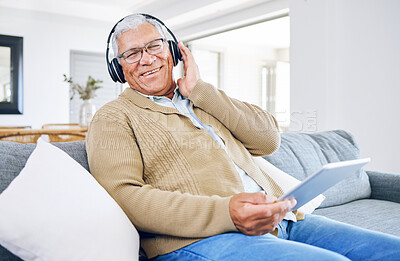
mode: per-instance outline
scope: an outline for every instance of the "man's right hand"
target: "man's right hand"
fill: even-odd
[[[230,216],[236,227],[241,233],[254,236],[261,235],[274,231],[277,225],[281,222],[288,211],[296,205],[296,200],[293,199],[276,202],[276,198],[266,195],[262,192],[255,193],[241,193],[232,197],[229,204]]]

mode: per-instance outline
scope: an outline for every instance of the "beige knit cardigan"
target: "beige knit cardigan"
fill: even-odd
[[[149,258],[168,253],[207,237],[227,232],[237,231],[229,215],[229,201],[231,196],[244,191],[242,182],[232,160],[250,176],[269,194],[279,196],[283,193],[278,185],[255,164],[251,155],[256,156],[271,154],[280,146],[280,136],[275,118],[256,106],[230,98],[223,92],[204,82],[199,81],[189,96],[194,112],[204,124],[212,126],[227,147],[227,152],[203,129],[196,128],[189,118],[172,108],[158,105],[128,87],[117,99],[106,104],[95,115],[89,128],[86,143],[90,171],[97,180],[118,203],[141,234],[141,246]]]

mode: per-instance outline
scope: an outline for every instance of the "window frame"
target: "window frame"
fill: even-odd
[[[11,48],[10,74],[10,87],[11,91],[10,102],[0,102],[0,114],[23,114],[23,37],[14,36],[6,35],[0,35],[0,46],[7,47]]]

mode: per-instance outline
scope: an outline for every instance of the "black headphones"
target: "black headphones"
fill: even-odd
[[[109,60],[109,45],[111,37],[114,32],[117,25],[127,17],[124,17],[114,25],[108,37],[107,43],[106,56],[106,60],[109,73],[113,81],[116,82],[125,83],[126,81],[124,77],[123,71],[121,66],[117,58],[113,58],[111,62]],[[164,27],[165,27],[169,34],[172,36],[173,40],[167,40],[169,47],[172,56],[174,67],[182,60],[182,56],[180,51],[178,47],[178,42],[174,34],[170,30],[162,21],[155,17],[147,14],[138,13],[137,15],[141,15],[148,19],[152,19],[156,21]]]

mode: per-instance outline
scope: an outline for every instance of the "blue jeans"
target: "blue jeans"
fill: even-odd
[[[213,236],[202,240],[165,255],[159,256],[153,260],[159,261],[170,260],[189,260],[193,261],[200,260],[204,261],[217,260],[237,261],[250,260],[254,261],[261,260],[356,260],[400,260],[400,237],[398,237],[363,229],[357,227],[334,221],[324,217],[312,215],[307,215],[303,221],[293,222],[284,220],[278,225],[279,233],[278,237],[268,234],[260,236],[247,236],[241,233],[229,233]]]

